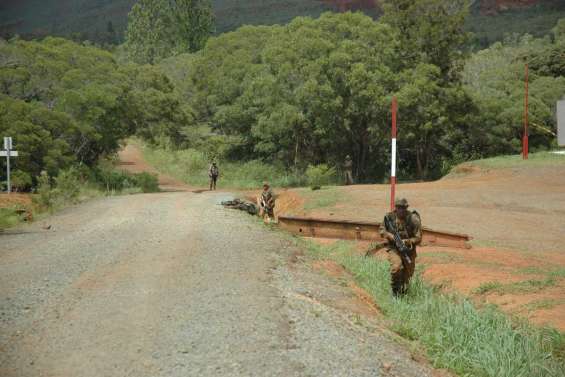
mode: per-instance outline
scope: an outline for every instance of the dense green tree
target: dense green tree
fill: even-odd
[[[133,7],[129,15],[128,26],[126,36],[126,48],[131,59],[138,63],[148,63],[152,64],[170,56],[185,52],[194,52],[199,50],[204,46],[214,27],[214,19],[210,1],[206,0],[139,0]]]
[[[470,2],[466,0],[383,0],[384,15],[382,20],[396,29],[400,38],[399,51],[399,63],[406,67],[414,67],[420,63],[431,64],[439,67],[442,77],[447,81],[451,81],[453,75],[458,73],[464,57],[464,48],[469,36],[464,30],[466,16],[468,15]]]
[[[36,178],[43,169],[53,176],[60,170],[74,164],[93,166],[101,156],[111,155],[116,152],[125,138],[137,132],[150,140],[156,135],[164,135],[176,141],[179,137],[179,123],[190,123],[190,111],[183,106],[178,95],[169,79],[153,66],[118,65],[110,53],[90,46],[81,45],[59,38],[48,38],[40,42],[29,42],[17,40],[0,44],[0,135],[12,136],[21,156],[16,161],[16,168],[29,178]]]

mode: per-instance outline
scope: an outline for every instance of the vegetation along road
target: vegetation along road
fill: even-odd
[[[270,230],[253,218],[217,205],[227,194],[198,194],[186,191],[124,196],[95,200],[63,211],[48,219],[51,228],[47,230],[45,221],[14,229],[1,236],[0,268],[1,376],[318,376],[385,376],[391,370],[403,376],[430,376],[432,371],[412,360],[411,355],[379,330],[367,307],[356,314],[344,308],[354,306],[357,297],[347,288],[328,277],[312,271],[302,260],[300,250],[283,234]]]

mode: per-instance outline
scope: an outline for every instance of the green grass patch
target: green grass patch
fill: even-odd
[[[534,266],[523,268],[517,270],[523,274],[531,274],[544,275],[550,278],[565,278],[565,268],[563,267],[553,269],[545,267],[545,268]]]
[[[304,175],[298,173],[286,171],[285,169],[264,163],[260,161],[236,162],[217,160],[220,172],[218,183],[219,188],[253,189],[260,188],[263,181],[269,181],[273,187],[294,187],[303,186],[307,183]],[[140,147],[147,162],[158,170],[192,186],[203,187],[208,187],[209,183],[208,170],[211,159],[203,152],[195,149],[177,150],[170,150],[144,145],[137,141],[133,141]]]
[[[408,294],[401,298],[392,297],[388,263],[374,258],[365,258],[352,252],[353,244],[345,242],[339,242],[330,246],[321,246],[304,240],[309,256],[320,259],[331,259],[342,265],[352,273],[357,283],[374,297],[384,315],[389,319],[391,328],[404,337],[418,342],[425,347],[429,359],[436,368],[446,368],[461,376],[490,377],[524,377],[565,376],[565,336],[553,329],[533,327],[524,321],[510,318],[491,305],[478,309],[468,298],[443,291],[437,287],[424,283],[419,273],[413,278]]]
[[[545,299],[540,299],[542,300],[537,300],[532,302],[525,305],[524,304],[524,308],[528,310],[528,311],[545,310],[551,309],[555,307],[564,303],[565,303],[565,300]]]
[[[549,152],[538,152],[529,154],[528,160],[523,160],[521,155],[500,156],[496,157],[472,161],[466,163],[464,164],[475,166],[482,168],[493,169],[516,168],[532,167],[555,166],[565,166],[565,155],[556,154]]]
[[[18,210],[15,208],[0,208],[0,230],[6,229],[16,225],[22,221],[22,217],[16,211]]]
[[[325,208],[335,207],[335,205],[344,200],[345,196],[337,187],[325,187],[321,189],[313,191],[308,189],[304,190],[300,190],[300,194],[305,200],[304,210],[308,211]]]
[[[476,294],[496,293],[500,295],[507,294],[521,294],[538,292],[548,287],[555,286],[556,282],[555,278],[550,277],[542,280],[528,280],[512,283],[488,282],[482,284],[472,292]]]

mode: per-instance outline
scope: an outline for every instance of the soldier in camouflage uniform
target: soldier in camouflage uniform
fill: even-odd
[[[216,162],[212,162],[212,164],[210,165],[208,173],[210,181],[209,188],[210,192],[212,190],[216,190],[216,185],[219,174],[219,170]]]
[[[353,172],[352,174],[353,168],[353,163],[351,158],[348,154],[345,159],[344,166],[345,181],[345,185],[349,185],[353,184]]]
[[[275,195],[270,187],[270,184],[267,182],[263,182],[263,190],[261,194],[258,199],[259,215],[261,217],[268,223],[274,220]]]
[[[400,295],[405,293],[410,279],[414,273],[416,256],[417,258],[416,246],[420,244],[422,240],[422,229],[420,216],[417,212],[408,210],[409,205],[406,199],[399,199],[395,201],[395,210],[385,215],[394,224],[406,246],[410,248],[409,257],[409,261],[401,256],[400,250],[398,251],[394,242],[394,236],[391,229],[387,229],[383,222],[381,226],[380,233],[383,238],[388,241],[387,248],[387,258],[390,263],[392,291],[396,295]]]

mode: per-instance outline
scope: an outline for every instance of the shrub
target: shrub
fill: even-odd
[[[135,173],[134,178],[137,186],[145,193],[159,192],[159,184],[157,175],[145,172],[142,173],[136,174]]]
[[[51,179],[46,171],[42,171],[40,175],[37,180],[38,184],[37,183],[36,194],[37,194],[33,199],[34,203],[38,206],[43,209],[49,209],[54,205],[56,197],[56,194],[55,194],[51,184]]]
[[[77,199],[80,193],[80,183],[78,171],[73,168],[69,168],[71,169],[61,171],[55,179],[56,185],[55,193],[57,200],[65,203],[68,202],[76,202]]]
[[[336,179],[336,171],[334,167],[330,167],[326,164],[321,164],[317,165],[309,165],[305,173],[308,181],[309,186],[313,189],[318,188],[324,185],[327,185],[331,183],[335,183]]]
[[[135,177],[131,174],[124,171],[117,171],[105,168],[106,167],[98,167],[95,172],[94,176],[96,181],[102,186],[102,188],[108,192],[117,191],[121,191],[128,188],[136,187],[137,185]]]
[[[11,180],[12,190],[16,192],[26,191],[30,189],[32,185],[32,179],[29,174],[19,170],[15,170],[11,175]]]

